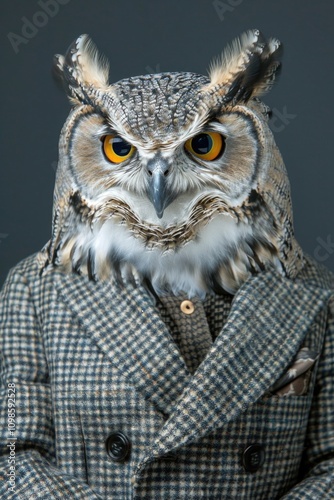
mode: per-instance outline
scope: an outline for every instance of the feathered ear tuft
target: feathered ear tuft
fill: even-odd
[[[212,64],[209,71],[210,83],[204,90],[214,92],[221,94],[225,103],[229,103],[232,99],[235,103],[241,101],[245,102],[252,97],[257,97],[270,90],[281,67],[282,45],[277,39],[272,38],[266,41],[259,30],[252,30],[245,33],[239,38],[234,41],[223,53],[221,58]]]
[[[60,55],[55,55],[54,59],[53,72],[56,79],[62,83],[73,104],[90,104],[89,89],[92,87],[98,90],[105,90],[108,86],[109,64],[105,57],[99,54],[95,45],[88,35],[84,34],[71,44],[64,56]]]

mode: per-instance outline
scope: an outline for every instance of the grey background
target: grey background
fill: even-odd
[[[50,71],[53,54],[64,52],[69,44],[81,33],[89,33],[100,49],[111,61],[110,80],[114,81],[131,75],[162,71],[190,71],[205,73],[212,58],[218,55],[227,43],[248,28],[260,28],[266,36],[275,36],[283,42],[285,49],[283,70],[279,83],[263,100],[273,108],[275,135],[289,172],[292,189],[296,235],[305,250],[334,271],[333,191],[334,183],[333,153],[334,135],[332,115],[334,79],[333,57],[334,37],[333,23],[334,3],[327,0],[278,0],[207,0],[169,0],[164,1],[142,0],[89,0],[1,0],[1,100],[2,121],[0,203],[0,284],[5,277],[10,267],[26,256],[40,249],[50,237],[52,198],[59,132],[70,108],[67,100],[53,82]],[[24,18],[38,25],[15,49],[7,36],[10,32],[20,36],[27,35],[22,31],[27,22]],[[48,1],[57,5],[52,16],[37,14]]]

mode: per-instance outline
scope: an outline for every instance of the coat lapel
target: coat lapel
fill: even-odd
[[[253,277],[244,284],[235,297],[228,320],[208,355],[188,384],[151,450],[147,455],[145,461],[167,453],[208,433],[230,421],[235,419],[262,395],[282,374],[297,352],[313,320],[328,299],[330,291],[301,282],[295,282],[272,272]]]
[[[120,368],[133,386],[167,418],[191,376],[179,351],[166,326],[162,321],[148,293],[143,288],[121,287],[109,282],[92,282],[84,277],[56,272],[55,277],[55,283],[60,297],[77,317],[83,329],[113,363],[116,359]]]
[[[236,418],[263,395],[283,373],[297,352],[312,322],[330,295],[330,291],[308,283],[289,280],[273,272],[263,273],[248,280],[240,289],[234,299],[228,320],[207,356],[193,376],[189,372],[168,330],[162,321],[149,296],[143,288],[120,287],[108,282],[91,282],[82,277],[56,272],[55,279],[59,294],[79,320],[85,330],[106,356],[113,360],[117,359],[121,368],[132,385],[143,394],[144,398],[154,404],[167,420],[151,449],[147,453],[144,461],[163,455],[206,434]]]

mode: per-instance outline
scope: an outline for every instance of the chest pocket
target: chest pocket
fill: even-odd
[[[310,349],[307,347],[303,347],[297,354],[291,365],[288,369],[270,389],[269,392],[280,397],[299,396],[307,394],[309,386],[312,370],[316,362],[319,357],[319,353]]]

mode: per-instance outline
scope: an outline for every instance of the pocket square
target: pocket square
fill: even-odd
[[[270,389],[270,393],[283,397],[290,396],[299,396],[307,393],[311,372],[311,368],[315,363],[319,356],[319,354],[304,346],[297,354],[288,370],[278,380]]]

